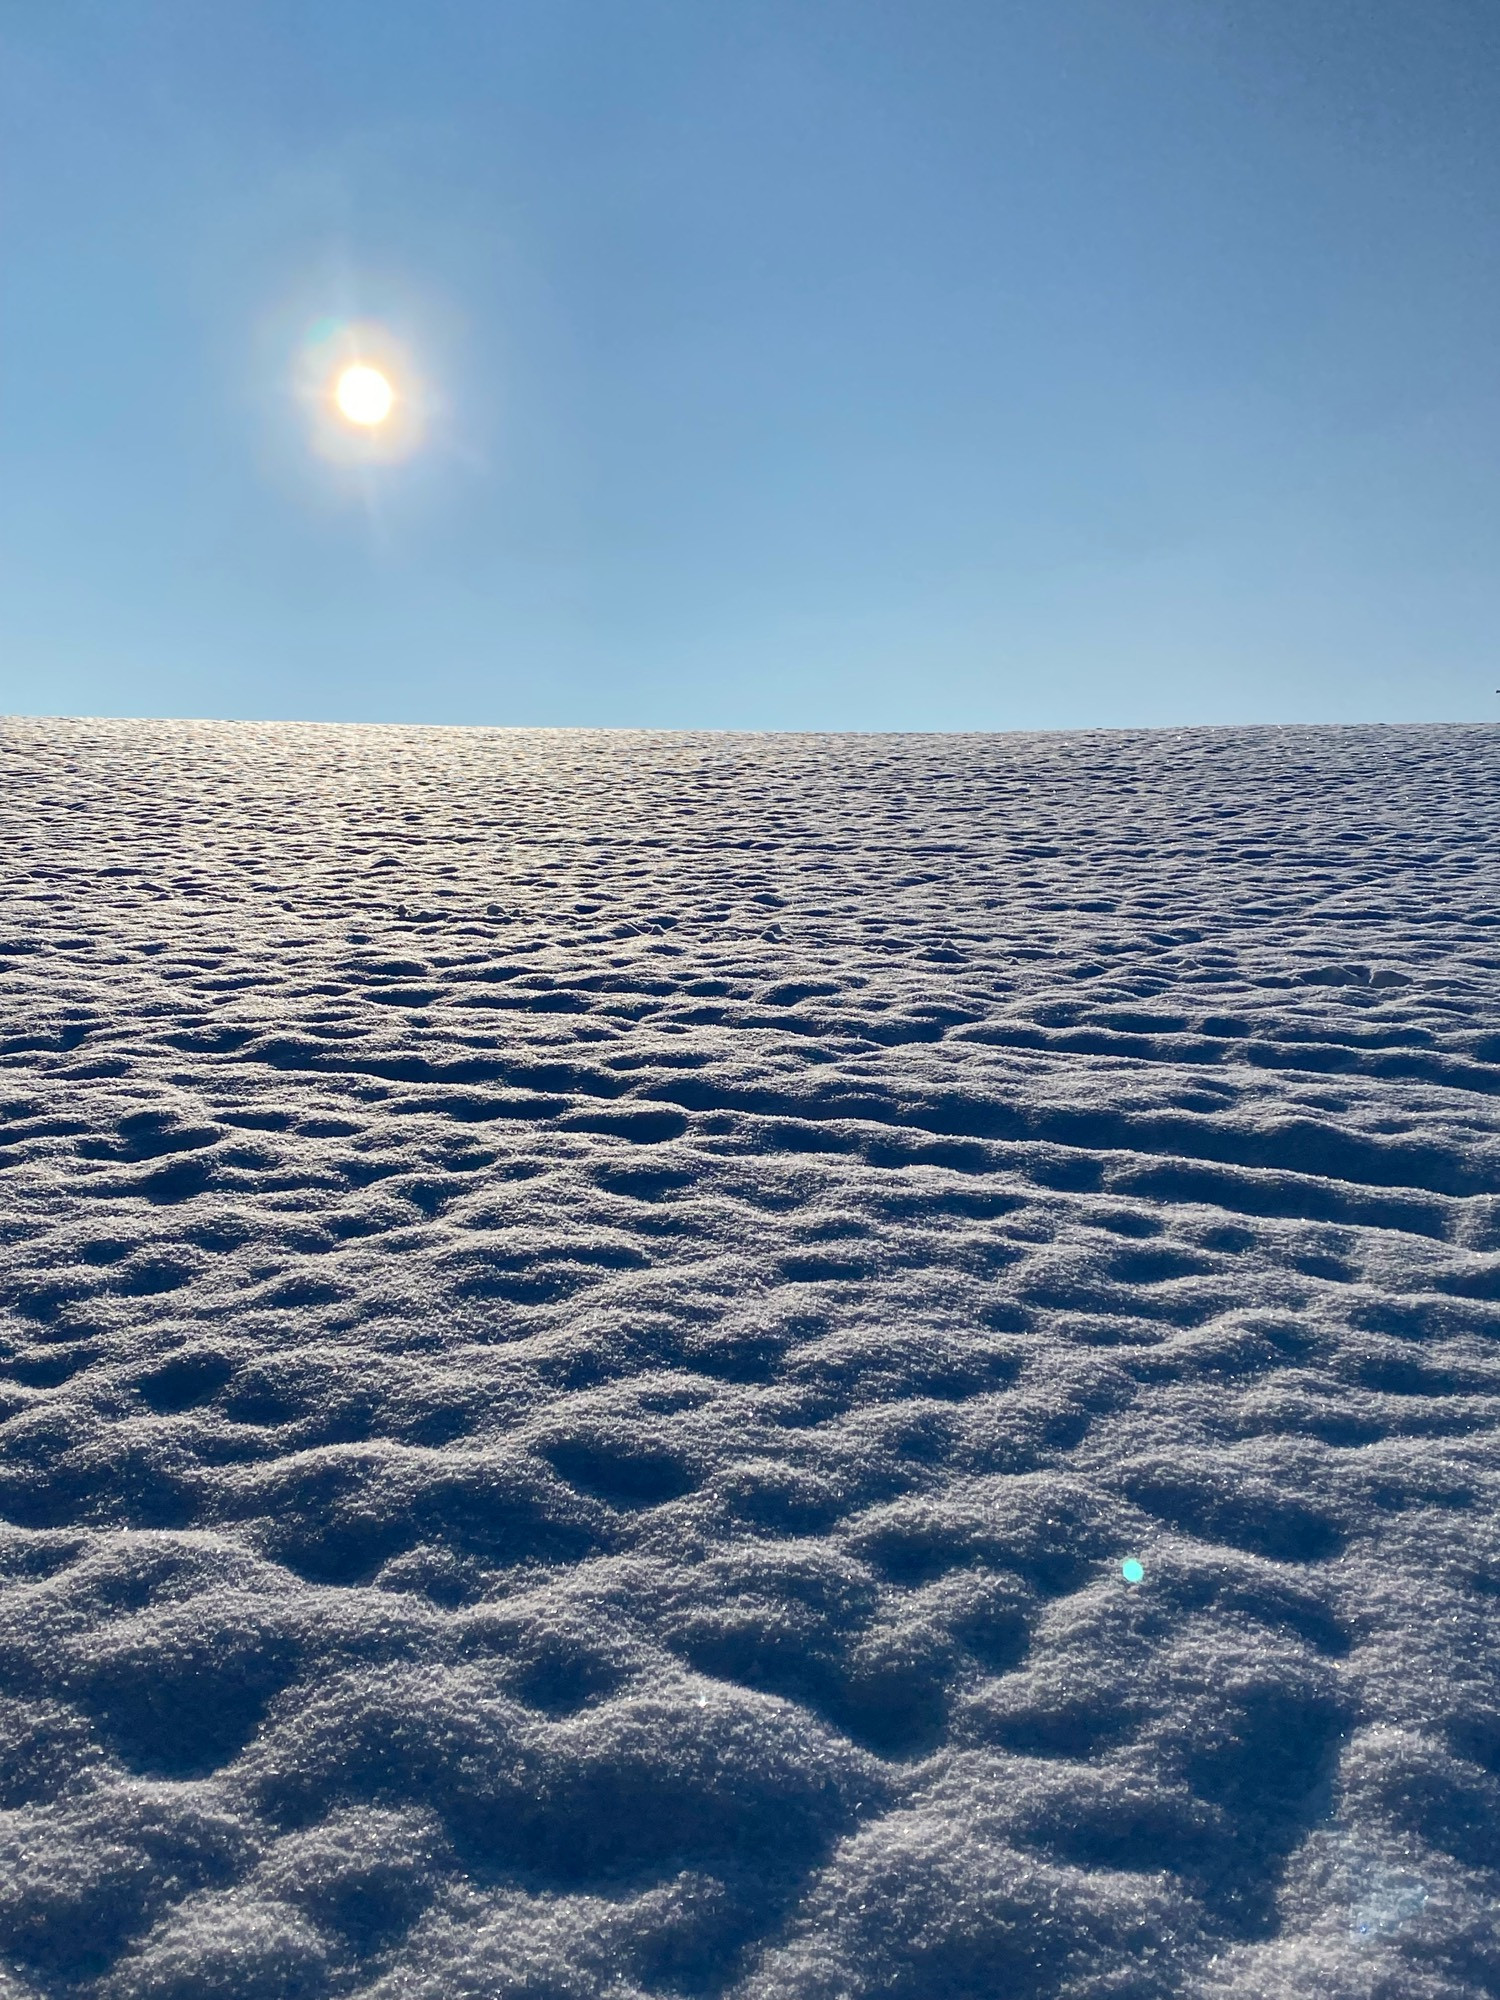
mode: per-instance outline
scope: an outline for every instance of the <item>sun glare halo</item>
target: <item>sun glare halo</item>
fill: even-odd
[[[336,387],[335,398],[339,411],[349,422],[366,427],[378,426],[389,417],[394,401],[394,395],[390,382],[381,371],[366,364],[357,364],[345,369],[339,376]]]

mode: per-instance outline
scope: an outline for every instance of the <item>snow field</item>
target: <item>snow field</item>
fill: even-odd
[[[0,1990],[8,2000],[500,1996],[505,2000],[973,2000],[1259,1996],[1450,2000],[1500,1993],[1500,1453],[1500,731],[1478,728],[819,738],[12,721],[0,727]]]

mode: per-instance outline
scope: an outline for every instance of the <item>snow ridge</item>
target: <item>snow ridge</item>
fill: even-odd
[[[511,2000],[972,2000],[1324,1995],[1459,2000],[1500,1993],[1500,1114],[1500,730],[1312,729],[896,738],[8,721],[0,730],[0,1993],[18,2000],[509,1996]]]

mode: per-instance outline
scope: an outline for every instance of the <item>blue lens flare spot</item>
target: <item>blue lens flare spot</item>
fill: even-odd
[[[1121,1575],[1128,1584],[1139,1584],[1144,1578],[1144,1569],[1142,1563],[1134,1558],[1127,1558],[1121,1564]]]

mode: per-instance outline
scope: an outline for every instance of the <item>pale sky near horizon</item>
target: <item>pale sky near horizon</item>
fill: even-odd
[[[196,0],[0,0],[0,712],[862,730],[1500,718],[1500,14],[1471,0],[597,0],[269,0],[208,8]],[[386,341],[410,434],[368,465],[329,449],[306,393],[327,342],[353,323]]]

